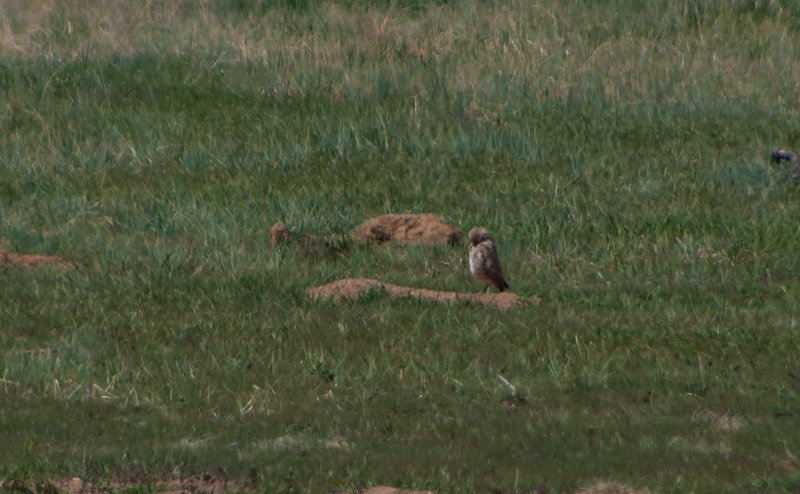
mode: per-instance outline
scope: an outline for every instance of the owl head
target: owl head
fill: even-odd
[[[492,237],[489,231],[482,227],[475,227],[470,230],[468,235],[470,243],[473,245],[476,245],[486,240],[492,240]]]

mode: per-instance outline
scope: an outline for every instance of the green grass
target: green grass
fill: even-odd
[[[0,270],[0,491],[78,476],[101,485],[129,477],[146,486],[175,474],[223,476],[260,492],[333,492],[384,484],[446,492],[572,492],[606,479],[657,492],[792,492],[800,489],[800,339],[797,320],[800,303],[800,191],[787,166],[768,162],[771,147],[800,148],[797,89],[800,84],[800,5],[796,2],[553,2],[507,5],[501,2],[162,2],[12,2],[0,8],[0,248],[58,255],[76,262],[76,269]],[[383,247],[349,244],[327,255],[269,244],[269,227],[278,219],[302,233],[346,233],[370,217],[392,212],[433,212],[467,230],[480,224],[493,232],[513,292],[542,297],[542,304],[504,312],[464,304],[440,305],[373,294],[341,305],[308,300],[304,289],[346,277],[374,277],[391,283],[445,290],[478,291],[466,271],[466,247]]]

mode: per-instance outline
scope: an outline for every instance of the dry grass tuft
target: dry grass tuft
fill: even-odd
[[[574,494],[648,494],[651,492],[646,488],[641,489],[632,487],[615,481],[602,480],[589,487],[579,490]]]

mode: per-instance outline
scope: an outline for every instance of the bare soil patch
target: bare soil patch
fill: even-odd
[[[0,248],[0,266],[7,267],[20,267],[28,269],[32,269],[49,265],[54,265],[65,268],[74,268],[74,264],[58,256],[38,254],[26,254],[11,252]]]
[[[351,232],[348,237],[359,243],[373,242],[378,244],[393,243],[404,245],[411,245],[420,244],[425,245],[446,244],[455,245],[462,242],[462,232],[458,227],[433,214],[427,213],[420,214],[389,214],[370,219]],[[270,239],[273,246],[283,242],[292,241],[307,248],[312,248],[320,246],[337,247],[347,238],[343,235],[300,235],[288,229],[280,220],[270,228]]]
[[[339,302],[345,299],[354,299],[373,290],[385,290],[392,298],[414,298],[443,303],[459,302],[464,301],[481,305],[493,306],[501,310],[511,309],[527,304],[539,304],[541,300],[537,297],[522,297],[510,292],[494,293],[470,293],[450,291],[441,291],[403,286],[386,283],[372,279],[356,279],[348,278],[317,287],[307,288],[306,293],[313,300],[324,300],[328,299]]]

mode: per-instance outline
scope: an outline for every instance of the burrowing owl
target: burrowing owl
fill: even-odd
[[[484,293],[488,290],[489,285],[494,286],[498,291],[502,292],[509,287],[508,283],[504,279],[496,246],[489,231],[481,227],[475,227],[470,230],[469,235],[470,246],[468,259],[470,272],[475,279],[485,284]]]

